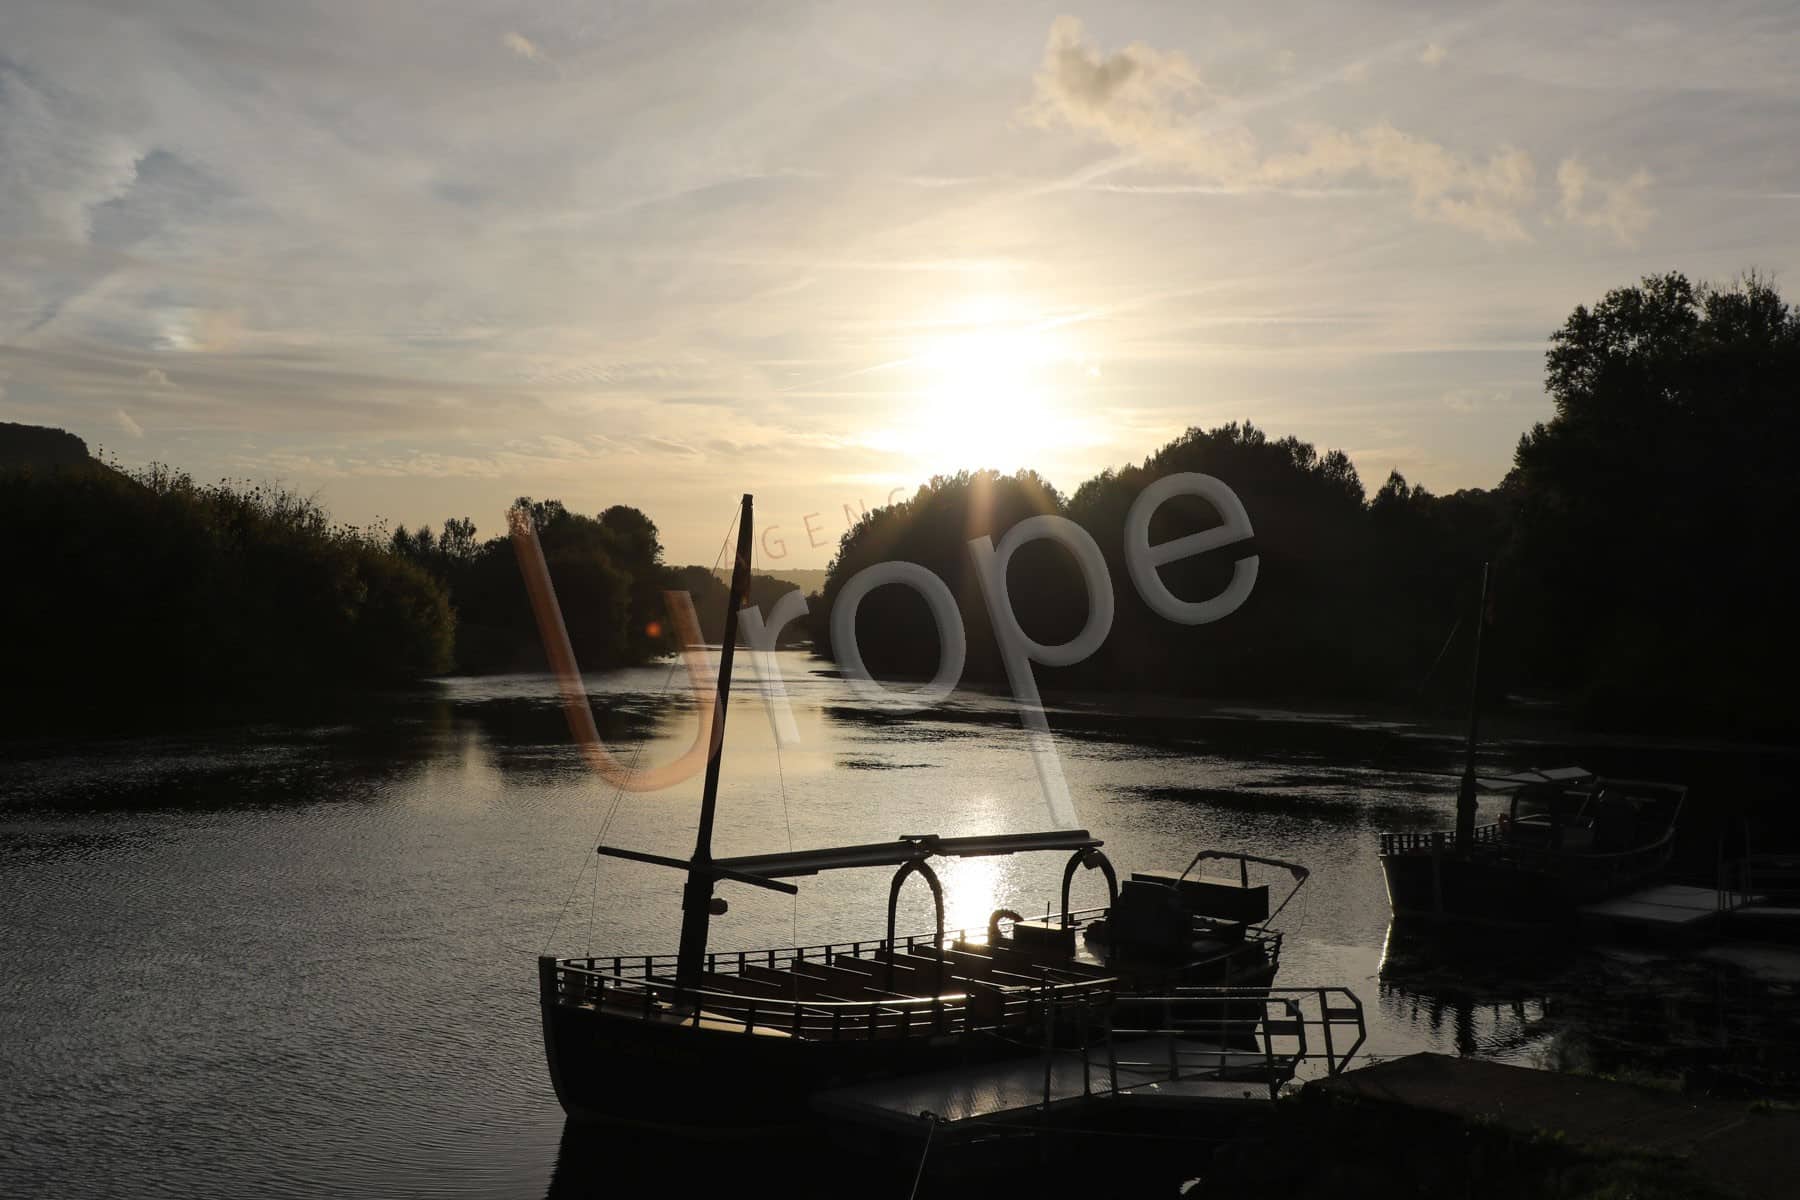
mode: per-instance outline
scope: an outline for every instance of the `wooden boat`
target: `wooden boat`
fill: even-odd
[[[1576,907],[1635,889],[1665,869],[1673,852],[1675,829],[1687,794],[1684,786],[1663,782],[1601,778],[1575,766],[1483,779],[1475,771],[1481,687],[1481,632],[1487,608],[1488,576],[1484,569],[1471,691],[1465,761],[1454,830],[1381,834],[1380,855],[1390,906],[1396,918],[1528,926],[1569,918]],[[1478,797],[1484,791],[1507,797],[1510,807],[1496,822],[1477,826]]]
[[[1579,906],[1636,889],[1664,871],[1673,852],[1676,825],[1687,790],[1678,784],[1599,777],[1578,767],[1526,772],[1476,782],[1477,790],[1505,797],[1508,807],[1496,822],[1456,830],[1381,834],[1380,854],[1390,905],[1396,918],[1536,926],[1568,917]]]
[[[1219,851],[1202,851],[1182,873],[1135,873],[1121,885],[1097,838],[1082,829],[972,837],[904,836],[894,841],[715,860],[711,844],[738,613],[748,594],[752,498],[745,496],[726,621],[696,847],[687,861],[603,845],[601,854],[677,868],[687,875],[677,953],[539,959],[539,989],[546,1054],[555,1092],[568,1115],[677,1127],[781,1124],[802,1112],[808,1097],[827,1086],[1028,1052],[1049,1034],[1066,1043],[1092,1036],[1121,1009],[1119,996],[1201,984],[1266,989],[1278,969],[1281,935],[1267,925],[1307,879],[1302,866]],[[718,953],[708,946],[710,918],[727,910],[714,888],[723,881],[794,893],[790,879],[832,870],[893,867],[884,938],[830,945]],[[943,892],[930,860],[1032,852],[1066,853],[1060,909],[1036,921],[1002,909],[976,934],[945,929]],[[931,888],[937,921],[930,933],[897,936],[894,922],[900,889],[915,873]],[[1070,888],[1078,870],[1099,870],[1109,888],[1106,908],[1070,911]],[[1252,861],[1287,869],[1295,886],[1272,914],[1266,885],[1250,884]],[[1237,879],[1201,879],[1192,872],[1209,859],[1237,862]],[[1265,1002],[1251,995],[1244,1003],[1246,1020],[1261,1019]],[[1234,1019],[1229,1002],[1213,1008],[1222,1027]]]

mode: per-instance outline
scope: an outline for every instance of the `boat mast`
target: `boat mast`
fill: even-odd
[[[1479,607],[1476,614],[1474,660],[1471,673],[1469,707],[1469,720],[1464,771],[1459,789],[1455,838],[1458,853],[1466,853],[1472,848],[1477,807],[1476,758],[1481,696],[1482,643],[1488,603],[1491,564],[1484,563]]]
[[[703,973],[710,920],[715,902],[713,888],[717,875],[708,869],[712,863],[711,846],[739,611],[748,601],[753,526],[751,494],[743,494],[739,524],[739,534],[724,627],[714,711],[697,836],[683,897],[683,914],[677,960],[676,983],[681,988],[697,988]]]

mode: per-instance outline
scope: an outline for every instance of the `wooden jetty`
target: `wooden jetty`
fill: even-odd
[[[1740,892],[1673,884],[1657,884],[1624,895],[1580,906],[1576,913],[1582,930],[1590,935],[1625,937],[1663,942],[1692,944],[1716,933],[1731,914],[1758,902],[1759,898]]]
[[[1497,1126],[1526,1137],[1547,1137],[1585,1151],[1667,1160],[1714,1195],[1719,1191],[1753,1197],[1792,1195],[1795,1180],[1800,1178],[1800,1111],[1756,1111],[1744,1102],[1658,1090],[1607,1080],[1556,1073],[1423,1052],[1307,1083],[1304,1095],[1332,1097],[1451,1118],[1482,1127]]]

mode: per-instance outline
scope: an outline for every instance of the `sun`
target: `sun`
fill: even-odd
[[[989,300],[965,305],[936,323],[910,360],[915,380],[904,419],[909,451],[930,472],[990,468],[1005,471],[1042,466],[1042,457],[1068,440],[1075,424],[1070,407],[1070,382],[1092,371],[1061,323],[1033,315],[1017,304]]]

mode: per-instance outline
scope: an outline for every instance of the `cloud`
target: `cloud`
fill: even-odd
[[[1347,65],[1341,72],[1341,77],[1345,82],[1358,84],[1367,82],[1370,72],[1369,63],[1365,60],[1360,60]]]
[[[41,81],[0,57],[0,237],[21,239],[46,238],[84,245],[90,241],[96,208],[126,193],[135,181],[140,153],[130,138],[98,126],[86,103]]]
[[[1480,161],[1382,122],[1354,132],[1318,123],[1297,128],[1299,149],[1266,153],[1229,103],[1209,89],[1188,57],[1135,44],[1108,56],[1086,40],[1080,20],[1065,15],[1053,22],[1043,60],[1035,77],[1036,96],[1029,115],[1043,127],[1067,126],[1138,154],[1152,164],[1201,176],[1224,186],[1244,188],[1327,184],[1360,174],[1403,187],[1411,194],[1413,211],[1422,218],[1462,228],[1494,241],[1529,240],[1518,214],[1534,199],[1535,169],[1527,152],[1504,145]]]
[[[1535,169],[1527,152],[1504,146],[1482,162],[1467,159],[1436,143],[1403,132],[1383,122],[1353,134],[1321,126],[1308,129],[1306,149],[1295,153],[1274,155],[1265,160],[1260,171],[1268,181],[1283,183],[1340,178],[1359,172],[1409,189],[1417,215],[1468,230],[1494,241],[1526,239],[1517,213],[1531,202],[1535,188]]]
[[[122,409],[115,409],[114,416],[115,423],[123,433],[134,439],[142,439],[145,435],[143,428],[127,413]]]
[[[1485,406],[1497,408],[1506,406],[1511,400],[1511,393],[1507,391],[1494,391],[1477,388],[1455,388],[1442,394],[1442,402],[1448,408],[1459,413],[1470,413]]]
[[[1448,56],[1447,50],[1440,44],[1433,42],[1426,45],[1419,54],[1418,60],[1421,64],[1435,68],[1444,62]]]
[[[509,31],[501,37],[501,45],[523,58],[533,61],[544,61],[546,57],[540,47],[523,35],[515,31]]]
[[[173,386],[165,372],[155,367],[147,367],[139,377],[139,381],[145,385],[152,388],[167,389]]]
[[[1646,198],[1652,179],[1646,169],[1640,168],[1628,177],[1609,179],[1598,177],[1577,157],[1571,156],[1562,161],[1556,174],[1561,198],[1560,212],[1564,221],[1606,231],[1622,246],[1633,246],[1654,221],[1654,212]]]

